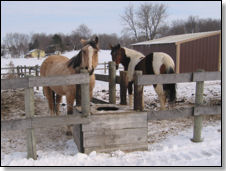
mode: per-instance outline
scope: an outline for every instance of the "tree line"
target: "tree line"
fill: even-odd
[[[142,41],[153,40],[151,39],[172,35],[201,32],[219,30],[221,30],[221,19],[213,19],[209,18],[205,19],[201,19],[196,16],[190,16],[185,20],[175,20],[170,23],[172,24],[167,24],[167,19],[169,15],[167,5],[158,3],[154,4],[149,2],[141,4],[136,10],[132,4],[126,7],[121,18],[122,23],[124,27],[123,31],[133,37],[137,42]]]
[[[121,23],[123,28],[121,37],[116,34],[96,34],[99,38],[100,49],[109,49],[109,44],[113,45],[119,43],[123,46],[130,47],[131,44],[142,41],[150,40],[170,35],[201,32],[219,30],[221,29],[221,19],[213,19],[209,18],[205,19],[201,19],[195,16],[190,16],[185,20],[175,20],[171,22],[171,24],[165,23],[168,16],[168,9],[166,5],[162,4],[154,4],[149,2],[147,3],[142,3],[139,7],[135,9],[133,5],[130,5],[125,8],[123,13],[121,16]],[[5,53],[9,53],[13,57],[18,57],[25,54],[29,51],[33,49],[39,49],[44,50],[47,54],[51,54],[57,51],[64,51],[77,50],[81,48],[80,39],[85,38],[87,39],[96,36],[90,28],[85,24],[81,24],[79,27],[74,30],[69,34],[58,33],[54,34],[36,33],[28,35],[29,34],[15,33],[7,33],[1,44],[1,56],[4,56]]]
[[[3,55],[9,52],[12,57],[17,57],[23,56],[31,50],[35,49],[39,49],[44,50],[47,54],[51,54],[55,52],[55,51],[59,51],[61,52],[66,51],[77,50],[81,48],[80,39],[83,38],[88,39],[92,37],[98,36],[99,37],[100,49],[109,49],[109,44],[115,44],[119,42],[126,46],[129,46],[133,41],[134,43],[133,39],[127,36],[119,37],[114,33],[115,34],[96,34],[98,35],[93,34],[91,29],[89,29],[86,25],[82,24],[78,28],[74,30],[69,34],[58,33],[54,34],[38,33],[31,34],[31,35],[19,33],[9,33],[5,36],[1,45],[1,56],[5,56]]]

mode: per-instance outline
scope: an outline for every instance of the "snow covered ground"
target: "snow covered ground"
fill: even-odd
[[[203,131],[204,135],[204,141],[200,143],[192,143],[190,140],[192,133],[192,128],[187,129],[176,136],[170,136],[162,142],[154,144],[149,145],[149,151],[140,151],[128,153],[123,152],[118,150],[109,154],[92,152],[88,155],[77,152],[77,148],[72,139],[64,143],[65,149],[63,152],[48,151],[44,151],[40,150],[37,152],[38,156],[38,160],[26,159],[26,152],[16,152],[9,154],[3,155],[1,165],[6,166],[221,166],[221,133],[220,135],[221,126],[220,121],[217,121],[208,126],[204,127]]]
[[[76,146],[71,138],[65,136],[62,128],[51,129],[47,132],[38,130],[37,146],[38,160],[26,159],[26,150],[24,132],[10,132],[10,134],[2,131],[1,138],[1,165],[4,166],[93,166],[167,166],[221,166],[221,121],[217,119],[205,120],[202,134],[205,140],[200,143],[194,143],[189,140],[192,138],[192,123],[191,119],[186,119],[175,121],[159,121],[149,122],[148,127],[148,151],[141,151],[126,153],[118,150],[108,154],[92,152],[88,155],[79,153]],[[177,107],[185,107],[194,104],[195,95],[195,83],[181,83],[177,85]],[[210,81],[205,83],[204,96],[204,103],[211,104],[221,104],[221,81]],[[145,100],[145,109],[158,110],[159,106],[159,100],[151,85],[144,88]],[[11,60],[15,66],[20,65],[25,65],[32,66],[37,64],[40,65],[44,59],[39,60],[35,59],[1,59],[1,67],[6,67]],[[96,81],[96,86],[94,90],[94,96],[100,99],[108,101],[108,83]],[[99,63],[107,62],[111,60],[110,51],[101,50],[99,53]],[[39,92],[35,90],[35,97],[41,99],[41,106],[47,107],[45,99],[40,88]],[[77,51],[63,53],[69,58],[75,55]],[[18,111],[17,115],[10,118],[19,118],[24,115]],[[117,84],[117,102],[119,102],[119,87]],[[96,70],[96,73],[104,74],[104,70]],[[66,109],[63,106],[63,111]],[[40,135],[47,133],[47,135]]]

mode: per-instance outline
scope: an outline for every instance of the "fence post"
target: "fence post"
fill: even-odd
[[[15,68],[13,67],[12,73],[13,71],[13,75],[15,78]]]
[[[32,67],[29,67],[29,74],[31,77],[31,71]]]
[[[123,105],[127,105],[127,98],[126,100],[127,94],[127,90],[128,82],[127,71],[120,71],[120,104]]]
[[[36,65],[35,68],[35,75],[38,76],[39,76],[38,69],[38,65]],[[36,87],[36,90],[39,90],[39,87]]]
[[[111,61],[110,63],[109,61],[109,103],[114,104],[116,104],[116,71],[115,62]]]
[[[36,148],[36,141],[34,133],[34,129],[32,128],[30,128],[26,130],[27,134],[27,158],[33,158],[35,160],[37,159]],[[26,117],[28,118],[32,118],[34,114],[34,92],[33,88],[25,88],[25,109]]]
[[[86,84],[81,84],[81,104],[82,112],[83,116],[87,116],[85,117],[89,116],[90,112],[90,100],[89,87],[89,83],[84,83]],[[79,72],[84,73],[88,73],[88,71],[84,69],[83,69]]]
[[[20,79],[20,73],[19,66],[17,66],[17,74]]]
[[[24,74],[25,72],[24,76],[26,76],[26,65],[24,65]]]
[[[21,64],[20,68],[21,72],[21,77],[23,77],[23,66]]]
[[[138,79],[137,81],[138,76],[141,76],[142,75],[142,71],[135,71],[134,78],[134,110],[143,111],[144,109],[144,105],[143,101],[144,103],[143,99],[144,101],[143,96],[143,86],[141,85],[137,85],[137,83]]]
[[[104,62],[104,74],[106,74],[106,62]]]
[[[197,116],[194,116],[194,123],[193,134],[193,138],[191,140],[194,142],[202,142],[203,140],[201,136],[202,126],[202,124],[203,116],[201,115]],[[203,95],[204,85],[204,81],[197,81],[196,84],[196,91],[195,102],[195,106],[198,106],[202,104],[203,102]],[[199,70],[196,72],[202,72],[205,70]]]

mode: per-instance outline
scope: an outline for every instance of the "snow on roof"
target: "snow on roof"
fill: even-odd
[[[38,50],[39,51],[44,51],[40,49],[33,49],[31,50],[27,53],[31,53]]]
[[[33,49],[31,50],[25,54],[28,55],[35,51],[39,50],[40,51],[44,51],[40,49]]]
[[[195,33],[183,34],[177,35],[173,35],[151,40],[137,43],[131,45],[142,45],[159,44],[174,43],[181,42],[185,42],[191,40],[197,39],[199,38],[208,36],[213,35],[220,34],[220,30],[218,31],[203,32]]]

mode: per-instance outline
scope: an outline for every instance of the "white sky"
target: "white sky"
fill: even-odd
[[[115,33],[120,36],[123,26],[121,22],[121,16],[124,12],[125,7],[132,3],[136,9],[141,4],[145,2],[141,1],[117,1],[119,2],[111,1],[90,1],[75,1],[42,1],[21,1],[15,2],[11,1],[1,1],[1,34],[3,38],[6,33],[14,32],[27,33],[27,34],[32,33],[62,33],[69,34],[81,24],[86,24],[91,29],[93,33]],[[221,19],[221,1],[171,1],[150,1],[147,3],[163,3],[167,5],[168,9],[168,15],[167,22],[177,19],[187,19],[188,16],[192,15],[201,18],[210,18]]]

